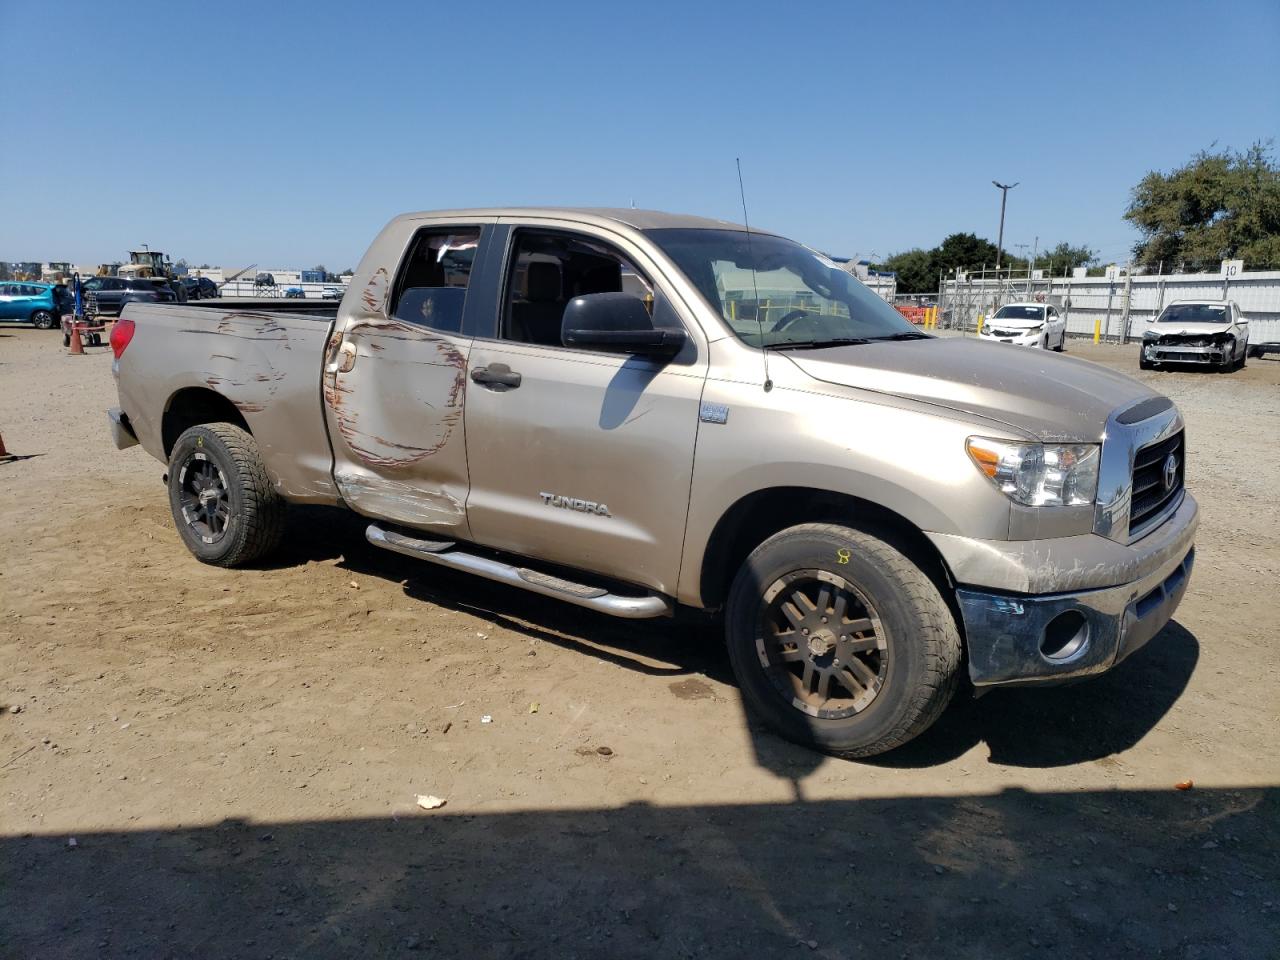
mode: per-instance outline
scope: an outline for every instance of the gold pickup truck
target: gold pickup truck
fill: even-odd
[[[120,406],[109,413],[117,445],[137,444],[166,465],[170,505],[179,534],[199,561],[227,566],[251,563],[279,542],[287,503],[326,504],[365,515],[372,544],[620,617],[669,617],[679,605],[722,613],[730,658],[747,705],[783,736],[844,756],[873,756],[914,738],[941,714],[964,671],[977,687],[1062,681],[1105,671],[1152,638],[1171,617],[1190,580],[1198,505],[1185,488],[1184,422],[1172,402],[1131,379],[1085,361],[922,333],[839,266],[797,242],[730,223],[638,210],[483,209],[411,214],[393,220],[372,244],[340,302],[128,304],[112,336]]]

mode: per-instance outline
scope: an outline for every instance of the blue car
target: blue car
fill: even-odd
[[[52,329],[61,325],[60,318],[62,314],[71,312],[70,296],[66,286],[25,281],[0,281],[0,320],[13,320],[29,322],[39,329]]]

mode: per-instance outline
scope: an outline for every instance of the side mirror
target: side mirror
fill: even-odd
[[[566,346],[620,353],[661,357],[676,356],[687,342],[687,334],[683,329],[655,328],[644,301],[634,295],[618,292],[607,292],[574,297],[565,308],[562,320],[562,342]]]

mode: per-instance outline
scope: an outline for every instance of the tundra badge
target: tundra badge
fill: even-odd
[[[612,516],[606,504],[558,495],[545,492],[539,493],[545,505],[582,512],[586,512],[608,517]]]

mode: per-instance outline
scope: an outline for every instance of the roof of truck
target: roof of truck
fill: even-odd
[[[693,228],[743,231],[745,227],[732,222],[682,214],[675,214],[662,211],[622,208],[532,207],[495,207],[415,212],[403,215],[400,219],[412,220],[427,217],[446,217],[452,219],[464,219],[468,217],[523,217],[556,218],[587,222],[609,221],[624,224],[640,230],[672,228]],[[752,232],[766,233],[770,231],[756,230]]]

